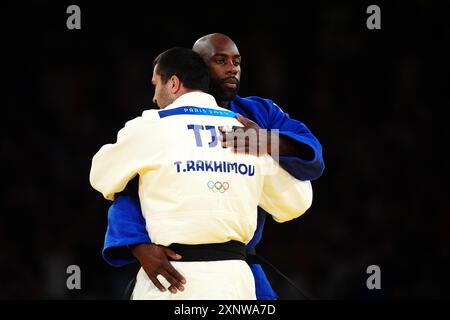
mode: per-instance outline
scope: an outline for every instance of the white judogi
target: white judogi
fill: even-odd
[[[190,244],[222,243],[232,240],[248,243],[256,230],[258,205],[271,214],[276,221],[283,222],[298,217],[310,207],[312,200],[311,182],[296,180],[283,169],[268,155],[259,157],[234,153],[230,150],[222,148],[219,138],[218,126],[243,126],[234,118],[235,114],[218,106],[211,95],[199,92],[191,92],[183,95],[163,110],[149,110],[129,122],[119,131],[116,143],[103,146],[93,158],[90,176],[91,185],[108,199],[113,200],[114,194],[122,191],[126,185],[137,173],[140,177],[139,194],[142,210],[152,242],[166,246],[173,243]],[[252,272],[244,261],[226,260],[206,262],[171,262],[186,278],[185,291],[175,294],[160,292],[147,277],[142,269],[138,275],[133,297],[137,299],[256,299]]]

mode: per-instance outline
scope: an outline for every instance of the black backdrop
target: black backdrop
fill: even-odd
[[[172,46],[191,46],[199,36],[214,32],[225,33],[235,40],[243,57],[241,96],[256,95],[272,99],[293,117],[304,122],[322,143],[326,168],[323,177],[313,182],[314,202],[310,210],[298,220],[281,225],[268,220],[259,252],[313,295],[322,299],[348,299],[448,298],[450,204],[447,185],[449,131],[445,115],[448,105],[448,54],[449,28],[442,2],[394,1],[381,7],[381,30],[367,30],[366,25],[368,3],[311,2],[296,4],[249,2],[245,4],[231,3],[192,4],[107,3],[31,1],[7,6],[1,18],[7,25],[3,29],[4,93],[2,97],[2,156],[3,180],[0,223],[0,299],[95,299],[118,298],[136,270],[136,264],[119,270],[108,266],[101,257],[109,203],[90,187],[88,178],[91,158],[101,145],[114,141],[116,133],[126,122],[152,106],[151,62],[158,53]],[[82,274],[81,290],[66,290],[66,267],[73,264],[80,266]],[[380,265],[382,290],[369,291],[366,287],[366,268],[370,265]],[[66,9],[72,3],[81,7],[81,30],[68,30]],[[295,298],[293,290],[271,275],[275,289],[285,298]]]

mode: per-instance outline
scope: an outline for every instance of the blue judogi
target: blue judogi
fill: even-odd
[[[324,169],[324,164],[322,156],[322,147],[316,138],[302,122],[292,119],[277,106],[273,101],[259,97],[254,96],[245,98],[238,97],[230,103],[230,109],[257,123],[260,127],[268,130],[273,129],[278,129],[280,134],[311,147],[314,155],[312,159],[305,160],[299,157],[289,156],[280,156],[279,162],[281,166],[293,176],[300,180],[314,180],[320,177]],[[126,246],[141,243],[151,243],[145,224],[137,194],[137,187],[133,189],[129,186],[128,191],[117,195],[108,212],[108,224],[103,251],[103,259],[111,265],[119,267],[137,261]],[[259,264],[250,264],[255,280],[257,300],[268,300],[277,299],[277,295],[272,288],[263,270]],[[247,249],[252,249],[260,242],[266,217],[265,211],[258,207],[258,224],[253,238],[247,245]]]

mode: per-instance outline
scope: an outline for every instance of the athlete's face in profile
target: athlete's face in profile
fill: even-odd
[[[241,68],[241,57],[237,48],[233,42],[226,39],[220,39],[220,40],[212,42],[207,51],[202,54],[202,56],[209,68],[211,81],[209,92],[219,101],[231,101],[237,96],[240,84]]]
[[[166,82],[168,83],[163,83],[160,75],[156,71],[158,66],[156,65],[153,71],[152,80],[152,84],[154,85],[155,89],[154,98],[153,96],[153,101],[158,107],[162,109],[166,107],[174,101],[173,97],[170,93],[169,85],[169,81]]]

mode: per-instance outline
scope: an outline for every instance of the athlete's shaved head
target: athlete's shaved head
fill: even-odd
[[[241,67],[240,69],[241,57],[238,48],[232,39],[225,35],[220,33],[213,33],[204,36],[197,40],[193,46],[193,51],[197,52],[205,61],[210,71],[210,88],[209,92],[215,97],[219,105],[226,107],[230,101],[236,98],[238,92],[240,81]]]
[[[233,48],[235,52],[239,53],[238,49],[236,45],[232,39],[226,35],[219,33],[213,33],[204,36],[198,39],[194,44],[192,49],[206,59],[214,55],[216,51],[217,51],[226,47],[229,48]]]

